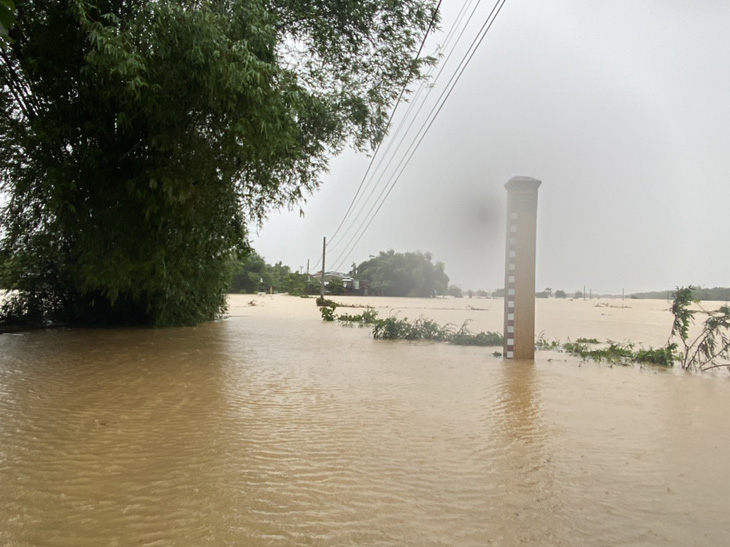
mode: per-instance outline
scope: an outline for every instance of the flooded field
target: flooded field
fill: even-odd
[[[538,352],[535,362],[511,362],[492,356],[494,349],[372,340],[367,329],[322,322],[312,298],[231,296],[230,318],[198,327],[160,330],[60,330],[0,336],[0,545],[517,545],[723,545],[730,539],[730,421],[730,381],[724,373],[698,375],[651,367],[607,367],[552,352]],[[549,299],[537,303],[537,330],[550,339],[586,337],[662,345],[672,324],[667,301],[577,301]],[[454,299],[350,299],[351,303],[375,305],[382,317],[392,312],[413,319],[421,315],[458,326],[469,318],[471,330],[502,330],[502,300]]]

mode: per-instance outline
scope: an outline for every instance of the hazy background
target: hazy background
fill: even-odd
[[[671,288],[679,284],[730,285],[730,257],[727,240],[727,215],[730,193],[730,1],[653,0],[567,1],[508,0],[423,142],[370,227],[353,251],[340,260],[342,272],[382,250],[433,252],[435,260],[444,261],[451,281],[465,289],[492,289],[503,286],[505,182],[516,174],[542,179],[538,207],[537,288],[621,293]],[[254,248],[271,263],[281,261],[295,269],[314,268],[321,254],[322,237],[333,235],[366,171],[369,158],[348,151],[332,161],[330,173],[323,175],[321,189],[299,210],[273,213],[262,229],[252,236]],[[481,6],[443,71],[453,71],[493,4]],[[432,54],[443,41],[463,3],[444,1],[441,31],[430,37],[425,50]],[[439,80],[430,95],[432,103],[443,86]],[[339,248],[328,260],[327,269],[334,267]]]

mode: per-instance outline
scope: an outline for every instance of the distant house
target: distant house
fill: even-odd
[[[349,280],[343,282],[346,294],[351,294],[363,296],[368,296],[368,281],[355,279],[350,278]]]
[[[334,271],[329,271],[324,273],[324,279],[325,287],[327,287],[328,283],[334,279],[338,279],[342,281],[345,294],[359,295],[364,296],[368,296],[368,282],[365,280],[361,280],[355,279],[348,274]],[[323,278],[321,271],[314,274],[313,278],[319,281]]]

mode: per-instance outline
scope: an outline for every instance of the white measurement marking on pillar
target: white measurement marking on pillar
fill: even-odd
[[[530,177],[513,177],[505,186],[508,194],[507,208],[505,268],[504,317],[504,356],[508,359],[534,359],[534,326],[535,314],[534,297],[537,190],[541,182]]]
[[[515,271],[517,232],[517,213],[511,212],[509,216],[509,231],[511,236],[508,240],[508,262],[507,267],[510,274],[508,277],[506,298],[507,300],[507,307],[510,312],[507,317],[507,326],[505,334],[506,341],[505,350],[505,357],[511,360],[514,356],[515,336],[514,332],[515,284],[515,276],[511,274]]]

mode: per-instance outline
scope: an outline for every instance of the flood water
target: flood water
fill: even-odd
[[[650,367],[610,367],[540,351],[534,362],[501,361],[490,349],[372,340],[368,330],[321,322],[313,301],[286,297],[235,298],[229,319],[192,328],[156,330],[61,330],[0,336],[0,545],[519,545],[722,545],[730,542],[730,381],[725,374],[696,375]],[[538,307],[538,329],[550,337],[591,336],[621,340],[638,331],[655,345],[667,334],[666,303],[636,304],[624,309],[550,300]],[[430,315],[459,322],[472,317],[475,328],[501,330],[501,301],[436,301]],[[382,316],[395,304],[412,307],[400,313],[415,318],[431,303],[382,303]]]

